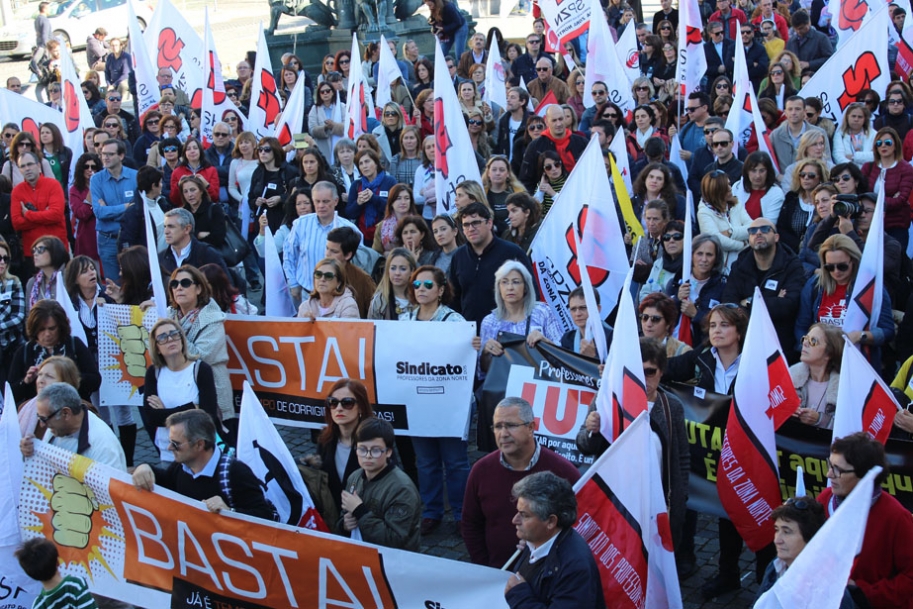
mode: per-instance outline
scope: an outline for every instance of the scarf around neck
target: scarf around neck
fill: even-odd
[[[571,132],[566,130],[564,137],[557,139],[548,129],[541,135],[554,143],[559,156],[567,172],[570,173],[576,164],[576,160],[570,152],[569,147],[571,136]]]

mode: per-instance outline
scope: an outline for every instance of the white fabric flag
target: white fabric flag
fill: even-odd
[[[602,317],[593,286],[590,278],[584,249],[579,240],[576,231],[573,231],[574,237],[577,242],[578,255],[577,260],[588,316],[585,328],[585,339],[593,341],[596,348],[598,360],[604,363],[608,354],[608,348],[602,326]]]
[[[84,147],[84,131],[95,127],[90,110],[81,89],[81,82],[77,76],[73,57],[64,44],[60,46],[61,56],[60,64],[64,130],[62,128],[63,143],[74,152],[74,158],[78,158]],[[71,185],[77,162],[72,162],[70,168],[70,175],[66,177]]]
[[[764,593],[754,606],[755,609],[839,609],[845,590],[843,582],[847,582],[864,537],[874,489],[874,479],[881,471],[882,467],[876,466],[868,472],[809,542],[771,589]]]
[[[471,143],[467,126],[446,65],[439,41],[435,42],[434,105],[435,171],[435,189],[439,213],[452,213],[455,209],[453,198],[455,187],[464,181],[471,180],[481,183],[481,176]]]
[[[887,4],[880,0],[855,0],[851,2],[836,0],[828,0],[827,7],[832,17],[830,25],[836,30],[838,38],[836,45],[837,50],[846,45],[861,28],[870,20],[876,9]],[[896,32],[895,28],[889,27],[890,32]],[[884,41],[883,37],[878,41]]]
[[[629,80],[622,62],[619,58],[615,48],[616,44],[613,40],[599,0],[590,0],[592,15],[596,17],[590,20],[590,27],[587,42],[587,67],[585,75],[585,84],[582,101],[587,108],[596,104],[590,93],[596,81],[605,83],[608,89],[608,98],[614,102],[627,114],[633,114],[635,106]]]
[[[141,116],[159,102],[160,96],[159,86],[156,78],[157,71],[149,53],[149,49],[145,41],[137,19],[134,7],[132,2],[127,2],[128,10],[128,22],[130,46],[130,51],[134,74],[136,81],[136,99]]]
[[[203,75],[204,41],[170,0],[159,0],[151,20],[143,35],[150,58],[154,58],[154,69],[168,68],[172,70],[174,86],[184,91],[191,100],[193,106],[199,108],[201,103],[201,89],[203,85]],[[155,88],[157,92],[158,86],[156,81]]]
[[[240,116],[243,123],[245,119],[234,104],[230,101],[226,94],[222,72],[222,66],[218,56],[210,26],[207,7],[205,13],[205,47],[204,58],[207,58],[203,69],[204,73],[202,92],[202,111],[200,127],[201,134],[204,145],[208,147],[213,142],[212,133],[215,123],[220,122],[225,111],[231,110]],[[244,128],[243,124],[239,127]]]
[[[252,77],[251,93],[247,129],[252,132],[259,138],[273,136],[275,129],[275,121],[280,111],[281,105],[276,81],[272,67],[263,29],[261,24],[259,28],[259,35],[255,68]],[[351,72],[357,75],[360,70],[356,69]]]
[[[868,235],[853,285],[853,291],[847,302],[847,308],[843,323],[843,329],[846,333],[865,330],[876,327],[883,304],[884,212],[885,189],[883,185],[878,190],[876,205]]]
[[[622,65],[630,83],[629,88],[637,78],[641,76],[639,61],[639,55],[636,34],[636,28],[627,27],[619,38],[615,46],[617,56]]]
[[[693,217],[694,211],[692,190],[686,189],[686,209],[684,225],[684,231],[682,277],[682,283],[691,282],[692,274],[693,240]]]
[[[599,570],[605,596],[613,607],[645,607],[651,609],[680,609],[683,605],[676,569],[667,509],[662,485],[659,440],[651,430],[649,414],[643,411],[574,485],[578,503],[578,519],[574,529],[582,535],[593,552]]]
[[[267,226],[264,238],[265,286],[264,292],[265,296],[265,314],[269,317],[295,317],[297,313],[294,306],[272,232]],[[303,78],[298,81],[303,83]]]
[[[248,382],[244,380],[238,432],[237,458],[248,466],[266,486],[265,495],[272,502],[279,514],[279,521],[289,525],[327,531],[327,527],[318,513],[301,475],[294,458]]]
[[[155,303],[157,315],[161,319],[167,317],[168,300],[159,261],[157,249],[157,243],[154,231],[154,223],[151,216],[151,212],[147,209],[144,209],[144,216],[147,252],[149,260],[150,274],[152,281],[153,296]],[[141,203],[145,206],[145,202]]]
[[[704,53],[702,33],[703,27],[698,0],[681,0],[679,4],[680,11],[679,16],[678,35],[679,45],[676,79],[681,85],[681,98],[686,99],[688,94],[698,89],[701,80],[707,69],[706,58]]]
[[[506,77],[504,67],[498,46],[495,37],[492,37],[492,41],[488,50],[489,53],[486,65],[485,88],[483,96],[483,100],[491,106],[496,105],[502,108],[506,108],[507,102],[506,97]]]
[[[876,91],[885,91],[890,81],[890,67],[887,58],[886,29],[891,26],[887,3],[883,8],[874,13],[848,42],[835,52],[801,89],[799,95],[804,98],[818,97],[823,104],[822,117],[829,118],[837,124],[842,124],[844,111],[849,104],[857,101],[857,97],[863,89],[872,89]]]
[[[34,137],[39,142],[39,125],[46,123],[52,123],[57,125],[63,134],[66,130],[63,113],[44,104],[11,91],[4,87],[0,87],[0,114],[5,122],[14,122],[21,126],[21,130],[30,132]],[[80,141],[80,151],[84,144]]]
[[[70,332],[72,337],[80,339],[84,345],[88,346],[88,342],[85,331],[78,314],[67,292],[64,280],[64,273],[58,271],[56,281],[56,292],[58,301],[66,313],[70,326]]]
[[[806,496],[807,493],[804,478],[804,471],[802,465],[797,466],[796,479],[796,486],[795,497],[799,497]]]
[[[387,103],[392,101],[391,86],[394,81],[399,77],[405,83],[405,79],[395,59],[383,34],[382,33],[379,45],[379,53],[380,53],[377,79],[376,96],[376,103],[381,109]]]
[[[529,95],[529,92],[524,79],[523,76],[520,76],[519,86]],[[528,102],[527,109],[531,112],[535,112],[535,108],[533,104],[533,99],[530,94]]]
[[[613,154],[618,169],[624,181],[623,185],[614,184],[615,188],[626,187],[629,193],[633,192],[632,181],[629,160],[626,144],[625,133],[621,130],[615,134],[609,145],[609,151]]]
[[[872,367],[861,352],[845,337],[845,342],[841,365],[841,381],[838,387],[837,401],[833,425],[833,438],[840,438],[862,431],[884,444],[889,436],[894,418],[900,407],[890,389]]]
[[[672,163],[677,167],[678,167],[686,184],[689,178],[688,163],[681,158],[681,144],[678,134],[677,134],[671,138],[669,158]]]
[[[303,133],[305,110],[305,78],[299,78],[290,94],[285,108],[276,124],[274,135],[283,147],[292,142],[294,134]],[[297,151],[293,149],[287,153],[287,161],[292,162]]]
[[[350,72],[346,111],[346,132],[348,137],[354,141],[359,136],[368,131],[366,117],[374,115],[374,106],[369,92],[363,78],[362,70],[356,69]],[[356,33],[353,31],[351,57],[356,58],[361,56]]]
[[[573,40],[587,31],[588,23],[592,15],[590,3],[582,2],[563,2],[563,0],[539,0],[538,4],[541,11],[541,16],[545,19],[546,31],[542,37],[546,38],[550,36],[554,39],[556,49],[560,49],[568,42]],[[542,48],[547,51],[552,52],[545,44],[546,40],[542,40]]]

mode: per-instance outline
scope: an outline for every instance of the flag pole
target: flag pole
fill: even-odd
[[[519,557],[522,551],[519,547],[503,566],[500,570],[504,571],[508,570],[508,567],[516,561]]]

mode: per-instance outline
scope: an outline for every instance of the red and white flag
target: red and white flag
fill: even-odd
[[[187,21],[179,10],[172,4],[171,0],[159,0],[150,22],[143,35],[150,57],[155,57],[153,79],[159,69],[166,68],[172,70],[174,86],[186,92],[194,108],[200,108],[202,100],[204,43],[202,38]],[[155,81],[156,99],[158,99],[158,85]]]
[[[600,416],[600,433],[610,442],[614,442],[631,424],[640,413],[647,411],[647,399],[639,339],[639,330],[634,303],[630,290],[633,273],[633,267],[627,275],[621,293],[619,306],[613,333],[613,345],[604,369],[601,385],[596,400],[596,408]]]
[[[524,79],[523,76],[520,76],[519,85],[529,96],[529,92]],[[532,101],[533,99],[530,94],[527,105],[527,109],[531,112],[535,111]]]
[[[538,5],[550,36],[544,37],[553,39],[550,45],[556,50],[562,49],[565,43],[573,40],[586,31],[592,14],[590,4],[586,2],[565,2],[561,0],[539,0]],[[548,52],[553,52],[545,43],[543,39],[543,48]],[[600,10],[597,14],[604,14]]]
[[[132,2],[127,2],[128,10],[128,26],[130,45],[130,52],[136,84],[136,99],[139,111],[139,117],[143,115],[160,101],[160,93],[157,78],[157,70],[150,56],[148,47],[137,19],[134,7]]]
[[[841,365],[840,378],[833,429],[833,438],[839,438],[863,431],[883,444],[887,441],[897,412],[900,408],[890,389],[872,367],[863,354],[846,338]]]
[[[624,130],[619,129],[609,144],[609,150],[614,157],[616,166],[623,180],[623,185],[615,184],[615,188],[618,189],[624,186],[629,193],[633,191],[632,182],[629,159],[627,149],[625,134]]]
[[[895,61],[894,70],[902,80],[909,83],[913,69],[913,18],[908,18],[911,13],[911,5],[909,0],[895,0],[895,4],[903,8],[906,12],[900,35],[889,31],[892,35],[891,43],[898,45],[898,54]]]
[[[374,105],[370,94],[364,81],[362,70],[355,69],[350,72],[347,97],[346,114],[346,136],[354,141],[361,135],[368,132],[367,123],[367,116],[374,116]],[[356,33],[353,31],[351,58],[361,57]]]
[[[851,103],[857,101],[858,95],[865,89],[885,91],[890,81],[890,68],[887,58],[886,32],[891,23],[886,3],[883,8],[873,14],[850,40],[832,55],[822,67],[818,69],[798,94],[803,98],[818,97],[823,103],[822,117],[831,119],[837,124],[842,124],[845,108]]]
[[[381,35],[379,46],[379,54],[380,54],[377,79],[377,87],[375,93],[376,97],[377,107],[382,109],[385,104],[392,101],[391,88],[392,83],[398,78],[405,82],[405,79],[397,63],[395,58],[390,50],[384,35]]]
[[[629,80],[622,62],[619,58],[599,0],[590,0],[591,12],[596,18],[590,20],[590,27],[587,42],[587,64],[585,74],[585,84],[582,101],[587,108],[596,104],[590,93],[595,82],[604,82],[608,90],[608,99],[613,101],[627,114],[633,114],[635,106]]]
[[[62,133],[64,144],[72,150],[77,159],[84,146],[84,134],[86,130],[95,127],[90,110],[81,89],[81,82],[77,75],[72,55],[65,45],[60,44],[61,58],[60,66],[61,74],[61,87],[63,111],[63,126]],[[68,181],[72,182],[76,166],[75,161],[71,166]]]
[[[754,605],[754,609],[836,609],[841,606],[846,587],[841,582],[847,582],[863,542],[874,491],[875,477],[883,470],[879,465],[867,472],[850,493],[803,549],[786,571],[777,580],[773,587],[766,591]]]
[[[56,124],[62,132],[66,132],[63,113],[44,104],[11,91],[4,87],[0,87],[0,114],[5,122],[13,122],[20,126],[21,130],[31,133],[36,141],[40,141],[39,129],[41,124],[48,123]],[[81,141],[77,150],[82,150],[84,145]]]
[[[800,403],[791,379],[786,361],[760,290],[756,286],[752,302],[752,309],[739,367],[743,373],[737,376],[717,473],[717,488],[722,505],[750,549],[755,552],[772,542],[774,533],[771,512],[782,503],[779,479],[775,430],[796,411]]]
[[[273,317],[286,318],[295,317],[297,313],[294,306],[277,248],[271,231],[267,226],[264,237],[265,289],[265,313],[267,317]],[[303,83],[303,78],[298,80]]]
[[[884,184],[878,190],[875,209],[866,241],[843,322],[844,333],[869,330],[877,325],[883,304],[884,210]]]
[[[604,311],[608,312],[614,309],[619,297],[619,291],[629,268],[621,231],[616,218],[614,203],[597,138],[592,138],[566,181],[561,193],[544,219],[530,247],[530,255],[543,298],[549,305],[564,330],[569,331],[576,328],[571,318],[566,297],[569,291],[581,285],[582,270],[579,264],[578,243],[582,246],[588,267],[590,283],[599,294]],[[595,317],[594,310],[590,310],[590,318]]]
[[[735,147],[744,146],[750,138],[753,126],[758,139],[759,151],[765,152],[770,156],[775,168],[779,171],[777,161],[773,153],[773,148],[770,143],[769,132],[761,116],[755,93],[748,74],[746,58],[743,45],[737,43],[735,54],[733,93],[734,102],[727,119],[725,127],[734,134]]]
[[[438,205],[438,212],[452,213],[455,209],[453,194],[457,185],[467,180],[473,180],[481,184],[481,176],[466,125],[439,42],[435,41],[434,103],[435,171],[435,188]]]
[[[639,54],[637,45],[636,28],[627,27],[619,37],[615,47],[617,56],[623,67],[629,82],[629,89],[635,80],[641,76],[639,61]]]
[[[682,258],[683,262],[682,269],[682,284],[691,282],[692,276],[692,240],[693,230],[692,226],[693,222],[692,218],[693,214],[693,199],[691,189],[686,189],[686,209],[684,225],[683,251]],[[680,317],[676,335],[679,340],[690,346],[694,345],[691,324],[691,318],[682,314]]]
[[[212,142],[212,131],[216,123],[220,121],[225,111],[232,110],[239,114],[236,106],[227,98],[222,73],[222,66],[217,54],[215,45],[210,26],[207,7],[205,13],[204,29],[205,37],[205,49],[203,57],[207,59],[204,69],[204,75],[202,91],[202,105],[200,129],[203,143],[207,148]]]
[[[885,0],[854,0],[850,2],[838,0],[828,0],[828,10],[832,16],[830,24],[836,31],[838,39],[836,45],[837,50],[845,46],[872,16],[877,9],[886,6]],[[877,40],[882,42],[886,40],[885,35],[887,31]]]
[[[492,37],[492,41],[489,46],[488,53],[488,60],[486,64],[486,71],[484,91],[482,99],[491,106],[496,105],[505,110],[507,104],[506,95],[506,77],[504,67],[497,42],[496,37]]]
[[[678,47],[678,59],[676,75],[676,79],[681,85],[681,99],[686,99],[688,94],[698,89],[701,81],[707,69],[706,58],[704,54],[702,33],[703,27],[698,0],[682,0],[679,4]]]
[[[258,45],[251,89],[250,105],[248,117],[247,130],[253,132],[258,139],[273,136],[275,132],[275,121],[280,112],[281,106],[277,85],[265,39],[265,34],[261,24],[259,31]],[[352,74],[358,74],[359,70],[352,70]]]
[[[266,486],[265,494],[279,512],[279,521],[290,525],[328,532],[328,528],[317,511],[292,455],[273,424],[265,412],[260,401],[248,383],[244,380],[238,433],[237,458],[250,467],[253,472]]]
[[[588,314],[584,338],[594,343],[599,361],[604,363],[608,355],[608,347],[605,337],[605,333],[602,327],[603,319],[589,273],[589,268],[587,263],[589,250],[593,249],[592,246],[588,247],[582,246],[576,232],[572,231],[575,239],[577,239],[577,261],[579,269],[580,282],[583,292]],[[597,212],[590,210],[590,218],[594,218]],[[588,241],[596,241],[595,237],[591,237]]]
[[[578,519],[574,528],[587,542],[594,556],[599,572],[605,598],[611,600],[609,606],[621,609],[678,609],[683,607],[675,563],[669,517],[663,491],[658,442],[651,430],[648,413],[642,412],[575,484]]]
[[[545,117],[547,110],[550,105],[558,104],[558,101],[553,91],[548,91],[547,93],[535,108],[535,114],[541,117]]]
[[[275,126],[274,135],[283,147],[292,142],[294,134],[302,133],[305,114],[305,78],[299,78],[290,94],[284,110]],[[289,157],[294,158],[295,150],[289,152]]]

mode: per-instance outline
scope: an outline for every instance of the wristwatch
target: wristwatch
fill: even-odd
[[[864,344],[866,342],[867,338],[867,333],[864,331],[862,331],[860,337],[860,344]]]

